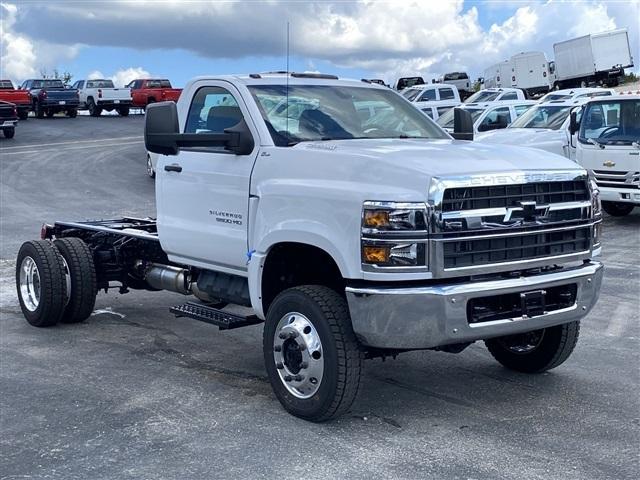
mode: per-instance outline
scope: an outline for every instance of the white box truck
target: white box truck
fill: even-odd
[[[530,97],[548,92],[552,86],[549,68],[549,63],[544,53],[539,51],[531,51],[529,52],[522,52],[514,55],[510,58],[509,62],[511,66],[510,86],[522,89],[526,92],[528,97]]]
[[[594,84],[613,86],[619,85],[619,77],[624,76],[624,69],[634,66],[629,44],[628,36],[626,28],[612,31],[580,37],[554,44],[555,66],[555,74],[554,89],[584,87]]]
[[[506,60],[495,64],[486,69],[484,73],[483,86],[484,89],[492,88],[509,87],[511,84],[510,80],[511,72],[511,66],[510,61]]]

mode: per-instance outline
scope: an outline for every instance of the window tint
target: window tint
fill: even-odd
[[[440,116],[447,112],[448,111],[454,107],[437,107],[438,116]]]
[[[203,87],[197,91],[192,101],[189,111],[185,128],[185,133],[223,133],[225,129],[232,127],[242,120],[243,116],[236,100],[229,91],[221,87]],[[206,147],[210,149],[224,151],[224,147]]]
[[[517,117],[519,117],[531,107],[531,105],[516,105],[514,108],[516,116]]]
[[[515,92],[507,92],[509,93],[505,93],[501,98],[501,100],[517,100],[518,98],[517,93]]]
[[[37,88],[42,88],[43,84],[43,82],[39,80],[33,80],[31,89],[32,88],[36,89]]]
[[[440,99],[443,100],[453,99],[455,98],[454,93],[452,89],[441,89],[439,90],[440,94]]]
[[[431,108],[425,108],[421,110],[428,116],[433,119],[433,113]]]
[[[113,82],[110,80],[91,80],[87,81],[87,88],[114,88]]]
[[[508,107],[501,107],[489,111],[478,127],[478,131],[486,131],[490,130],[506,128],[510,122],[510,111]]]
[[[424,90],[417,101],[431,101],[436,100],[436,94],[435,90],[429,89],[425,90]]]

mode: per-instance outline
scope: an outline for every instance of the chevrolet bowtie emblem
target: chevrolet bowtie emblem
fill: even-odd
[[[613,167],[617,164],[616,163],[610,160],[606,160],[608,161],[603,162],[603,166],[608,167]]]

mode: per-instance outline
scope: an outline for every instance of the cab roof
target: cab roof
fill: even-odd
[[[192,79],[192,81],[221,80],[233,83],[241,83],[248,86],[259,85],[281,85],[287,83],[290,85],[324,85],[347,86],[360,86],[388,90],[388,87],[364,79],[360,80],[354,79],[341,79],[334,75],[311,72],[290,72],[279,71],[275,72],[268,72],[245,74],[201,76]]]

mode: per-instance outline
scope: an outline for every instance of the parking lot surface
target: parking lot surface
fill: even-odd
[[[40,329],[29,326],[20,313],[14,285],[15,256],[22,241],[38,237],[41,222],[113,218],[125,215],[155,216],[154,183],[145,173],[142,116],[35,120],[20,122],[14,141],[0,138],[0,479],[28,478],[73,479],[323,478],[552,479],[636,479],[640,466],[640,351],[640,209],[623,219],[605,216],[604,247],[605,278],[599,303],[582,323],[581,338],[568,362],[548,373],[531,376],[507,371],[495,362],[480,342],[458,355],[428,351],[400,355],[396,360],[368,360],[363,388],[349,415],[327,424],[311,424],[286,414],[273,395],[262,364],[261,325],[225,332],[190,319],[175,319],[167,309],[185,299],[178,294],[137,292],[121,296],[114,290],[99,294],[93,316],[83,324]]]

